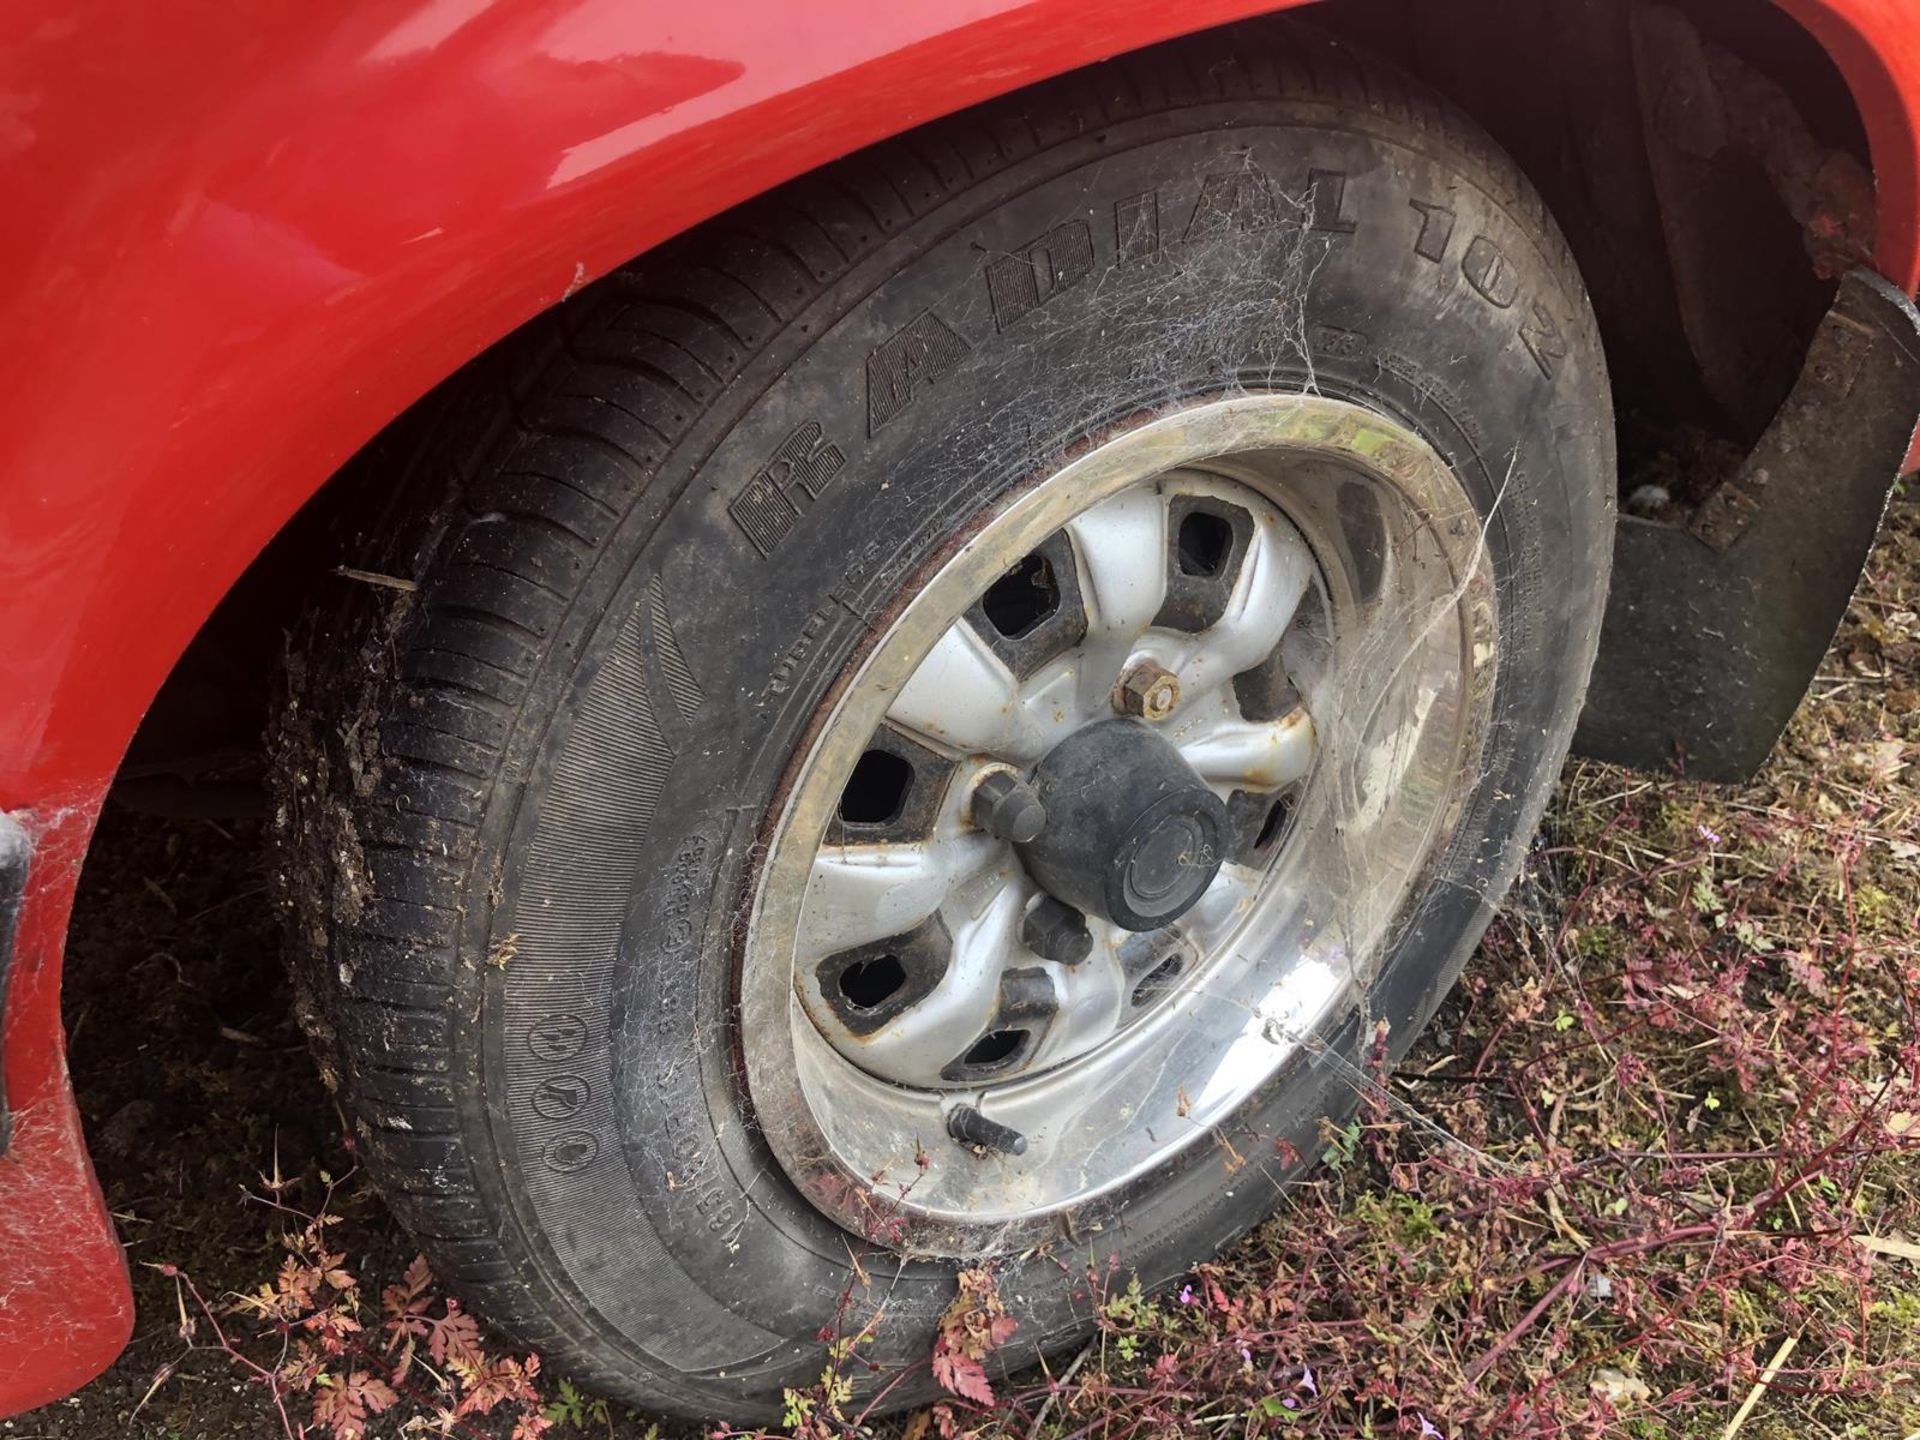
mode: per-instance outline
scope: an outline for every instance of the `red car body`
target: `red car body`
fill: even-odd
[[[685,228],[790,177],[937,115],[1110,55],[1279,6],[1272,0],[1110,0],[813,1],[407,0],[388,5],[261,2],[243,10],[188,0],[140,5],[26,0],[0,16],[0,813],[12,812],[34,844],[4,1012],[4,1092],[13,1130],[0,1161],[0,1416],[61,1396],[108,1365],[131,1331],[132,1303],[124,1260],[92,1174],[65,1068],[58,996],[62,945],[75,881],[99,807],[136,726],[186,644],[260,549],[356,448],[462,363],[580,285]],[[1909,0],[1782,0],[1834,59],[1867,128],[1878,192],[1877,268],[1910,293],[1920,280],[1920,20]]]

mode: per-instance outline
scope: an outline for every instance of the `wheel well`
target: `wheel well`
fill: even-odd
[[[1853,95],[1825,50],[1783,10],[1748,0],[1581,0],[1555,6],[1516,6],[1501,0],[1336,0],[1313,13],[1329,29],[1396,59],[1471,115],[1520,163],[1563,228],[1588,286],[1605,340],[1623,428],[1623,474],[1683,425],[1748,449],[1774,414],[1797,374],[1812,331],[1832,301],[1838,273],[1870,258],[1875,225],[1866,135]]]
[[[1865,132],[1851,92],[1824,49],[1791,18],[1763,0],[1573,0],[1557,6],[1519,6],[1503,0],[1323,0],[1308,12],[1313,25],[1394,60],[1471,116],[1522,165],[1565,232],[1591,292],[1606,346],[1620,421],[1623,494],[1632,495],[1649,475],[1678,500],[1707,492],[1744,457],[1791,387],[1841,270],[1868,257],[1874,226]],[[126,803],[173,812],[221,813],[262,808],[263,726],[286,632],[314,585],[331,582],[328,537],[364,495],[353,481],[433,408],[431,395],[391,426],[319,492],[241,578],[176,666],[132,744],[115,792]]]

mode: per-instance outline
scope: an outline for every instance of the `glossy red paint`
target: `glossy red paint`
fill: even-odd
[[[0,13],[0,277],[0,807],[29,810],[41,835],[4,1024],[7,1095],[25,1116],[0,1167],[0,1415],[41,1402],[83,1382],[113,1358],[132,1322],[125,1268],[88,1166],[65,1073],[58,1009],[58,966],[74,875],[104,789],[142,713],[188,639],[261,546],[359,445],[459,364],[574,288],[701,219],[805,170],[923,120],[1108,55],[1295,0],[960,0],[878,1],[414,0],[388,5],[259,0],[240,13],[206,0],[27,0]],[[1911,289],[1920,277],[1920,27],[1901,0],[1782,0],[1833,52],[1865,110],[1881,191],[1880,268]]]
[[[59,964],[74,884],[104,787],[85,794],[71,793],[50,819],[37,817],[27,826],[35,843],[31,888],[20,917],[7,1016],[7,1077],[14,1132],[7,1155],[0,1157],[0,1416],[57,1398],[93,1376],[116,1354],[132,1330],[133,1308],[124,1259],[92,1170],[63,1065],[59,1011]],[[15,1044],[30,1046],[25,1065],[16,1065]]]

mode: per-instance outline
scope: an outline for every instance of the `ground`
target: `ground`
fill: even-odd
[[[1745,1437],[1920,1437],[1920,946],[1920,803],[1910,767],[1920,741],[1920,498],[1901,496],[1846,624],[1779,752],[1753,785],[1721,790],[1575,763],[1521,884],[1432,1031],[1393,1073],[1355,1077],[1366,1101],[1355,1125],[1327,1132],[1323,1167],[1280,1199],[1276,1218],[1173,1294],[1143,1297],[1117,1272],[1091,1277],[1105,1301],[1099,1337],[1046,1373],[996,1379],[997,1409],[967,1401],[883,1427],[914,1439],[951,1428],[1007,1437],[1191,1435]],[[86,875],[68,962],[73,1070],[103,1183],[132,1260],[140,1317],[134,1341],[108,1374],[70,1400],[5,1424],[0,1437],[272,1437],[326,1418],[332,1433],[587,1434],[639,1440],[652,1430],[493,1353],[434,1292],[405,1238],[359,1179],[290,1012],[255,828],[143,817],[110,808]],[[997,1302],[985,1273],[951,1317],[956,1386],[975,1389],[968,1353],[992,1358]],[[859,1363],[857,1343],[840,1345],[818,1392],[794,1398],[794,1419],[819,1434],[847,1432],[832,1372]],[[1247,1161],[1221,1136],[1223,1172]]]

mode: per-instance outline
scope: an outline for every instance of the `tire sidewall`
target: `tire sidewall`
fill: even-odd
[[[1260,1092],[1223,1147],[1201,1143],[1170,1164],[1154,1192],[1093,1234],[1064,1235],[1056,1252],[1000,1263],[1024,1354],[1070,1335],[1089,1315],[1088,1261],[1163,1279],[1257,1220],[1322,1117],[1345,1114],[1375,1024],[1402,1051],[1450,985],[1521,857],[1569,738],[1603,605],[1611,457],[1604,371],[1572,270],[1536,217],[1475,166],[1394,126],[1310,106],[1241,102],[1191,108],[1060,142],[904,228],[794,316],[696,423],[586,580],[522,710],[476,866],[454,1059],[475,1102],[461,1122],[474,1150],[497,1158],[497,1206],[532,1258],[529,1279],[559,1297],[582,1344],[659,1379],[644,1398],[704,1415],[739,1408],[742,1386],[765,1408],[818,1371],[817,1333],[885,1300],[874,1363],[912,1363],[952,1293],[952,1265],[902,1260],[852,1240],[873,1291],[854,1295],[848,1237],[794,1192],[754,1129],[733,1028],[738,958],[756,860],[789,766],[832,687],[871,640],[910,579],[1015,487],[1130,420],[1223,394],[1307,388],[1381,409],[1434,444],[1475,500],[1498,581],[1501,659],[1489,745],[1462,820],[1380,972],[1366,1006]],[[576,344],[618,346],[617,306]]]

